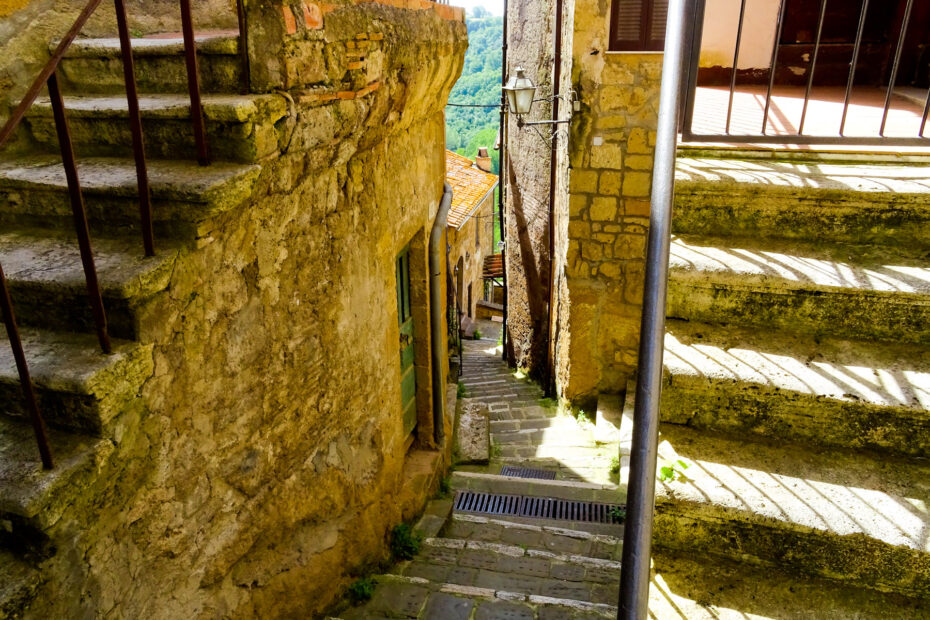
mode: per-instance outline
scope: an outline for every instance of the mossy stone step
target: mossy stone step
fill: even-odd
[[[60,64],[59,72],[67,91],[84,94],[124,92],[123,70],[119,40],[115,38],[80,38],[75,41]],[[132,43],[138,89],[145,93],[188,93],[183,39],[176,36],[148,38],[133,38]],[[198,61],[202,92],[208,93],[239,92],[242,69],[238,49],[238,35],[234,33],[197,34]]]
[[[865,458],[858,452],[803,449],[793,445],[754,442],[712,435],[665,423],[661,429],[659,457],[663,463],[684,459],[690,466],[674,481],[658,482],[654,534],[657,546],[693,553],[720,556],[764,566],[779,567],[795,574],[816,575],[853,585],[922,598],[930,597],[930,552],[925,535],[930,523],[930,468],[925,462]]]
[[[148,166],[156,233],[189,236],[198,224],[242,204],[251,194],[253,185],[261,170],[260,166],[216,162],[206,167],[198,166],[195,162],[150,160]],[[0,161],[0,222],[6,226],[20,225],[51,227],[74,231],[68,188],[63,168],[59,159],[46,156]],[[138,230],[140,219],[135,165],[131,159],[115,158],[87,158],[79,161],[78,168],[89,221],[93,230]]]
[[[930,352],[922,345],[868,343],[832,338],[819,338],[668,320],[665,344],[665,384],[662,395],[661,414],[663,421],[720,432],[760,435],[803,444],[879,450],[885,453],[930,457]],[[632,411],[632,399],[628,393],[627,408]]]
[[[862,163],[806,162],[678,157],[676,167],[675,206],[672,230],[677,233],[720,235],[861,243],[892,244],[901,247],[930,248],[930,184],[926,164],[884,165]]]
[[[131,405],[145,380],[153,374],[152,346],[115,340],[112,354],[102,354],[95,336],[80,334],[46,332],[23,328],[20,334],[41,411],[46,423],[53,427],[75,430],[94,436],[119,434],[113,426],[119,424],[119,416]],[[20,381],[10,347],[3,345],[0,349],[0,413],[25,419],[27,415],[24,406]]]
[[[23,616],[31,603],[35,598],[37,589],[42,582],[42,576],[39,570],[10,551],[0,549],[0,618],[19,618]]]
[[[854,247],[770,240],[737,240],[708,237],[679,236],[672,239],[667,314],[672,317],[712,323],[726,323],[795,332],[897,342],[930,343],[930,258],[923,256],[907,256],[876,247]]]
[[[56,331],[95,333],[95,324],[88,299],[85,276],[76,239],[69,234],[26,229],[0,233],[0,261],[5,271],[18,320],[21,324]],[[135,339],[139,328],[135,313],[143,304],[168,287],[180,249],[162,241],[156,257],[144,257],[141,239],[93,237],[92,242],[97,273],[111,336],[119,338]]]
[[[281,95],[205,95],[202,100],[207,140],[212,159],[219,161],[254,162],[278,152],[280,137],[275,124],[287,114],[287,102]],[[124,95],[68,96],[65,101],[73,143],[78,156],[132,156],[132,146],[127,101]],[[196,150],[190,112],[190,102],[187,95],[151,94],[139,97],[147,158],[178,159],[196,159]],[[35,140],[56,153],[60,150],[50,102],[46,97],[36,101],[27,114],[27,124]]]

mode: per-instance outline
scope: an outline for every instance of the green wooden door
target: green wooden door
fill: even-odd
[[[405,249],[396,260],[396,278],[398,317],[400,338],[399,347],[401,374],[401,404],[404,434],[409,435],[415,428],[417,419],[416,412],[416,381],[414,363],[414,324],[412,316],[410,302],[409,249]]]

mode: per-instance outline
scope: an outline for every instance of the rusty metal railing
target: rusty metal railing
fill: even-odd
[[[73,42],[100,4],[102,0],[89,0],[5,124],[0,130],[0,148],[6,145],[43,88],[47,86],[64,168],[88,294],[100,347],[106,355],[112,350],[100,285],[97,276],[84,200],[66,111],[57,76],[58,67]],[[136,167],[143,249],[146,256],[155,255],[151,196],[148,177],[142,124],[136,83],[134,62],[124,0],[114,0],[123,66],[134,162]],[[39,409],[20,335],[6,277],[0,265],[0,306],[25,398],[27,412],[33,426],[43,466],[48,470],[54,466],[44,419]],[[191,115],[198,161],[202,165],[209,165],[209,154],[205,128],[190,0],[179,0],[191,107]],[[248,61],[243,0],[236,0],[240,32],[240,52],[243,65],[243,90],[248,90]]]

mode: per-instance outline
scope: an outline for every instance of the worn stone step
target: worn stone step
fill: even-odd
[[[42,581],[42,577],[39,570],[10,551],[0,549],[0,618],[18,618],[23,617],[30,604],[36,597],[38,588]]]
[[[219,161],[254,162],[278,152],[280,136],[275,124],[287,114],[287,102],[281,95],[205,95],[202,99],[208,146],[212,159]],[[99,95],[95,96],[67,96],[65,102],[73,142],[78,156],[109,156],[132,157],[132,146],[127,101],[124,95]],[[178,159],[195,159],[197,155],[190,113],[190,97],[182,94],[148,94],[139,97],[147,158]],[[49,98],[41,98],[31,107],[26,119],[33,138],[56,154],[60,151]]]
[[[680,458],[690,465],[674,480],[658,483],[654,535],[657,546],[695,553],[722,556],[765,566],[781,567],[797,574],[815,575],[860,586],[922,598],[930,595],[930,551],[926,536],[930,521],[930,466],[925,462],[909,462],[888,457],[876,458],[855,451],[809,450],[785,443],[762,443],[711,435],[683,427],[665,424],[661,429],[659,453],[660,464],[676,463]]]
[[[0,497],[0,546],[40,556],[54,552],[44,531],[58,520],[80,494],[92,484],[104,462],[116,448],[111,440],[49,429],[49,441],[55,464],[52,470],[44,470],[40,461],[36,440],[30,423],[0,416],[0,484],[4,490]]]
[[[561,424],[561,416],[554,416],[552,417],[543,417],[523,419],[513,419],[491,420],[491,433],[506,433],[534,429],[543,429],[555,427]]]
[[[831,338],[814,338],[790,334],[668,320],[665,344],[665,382],[660,413],[664,421],[705,429],[744,434],[749,433],[809,444],[871,449],[914,456],[930,456],[930,352],[925,346],[887,343],[867,343]]]
[[[132,404],[145,380],[152,375],[153,368],[152,346],[114,340],[112,354],[102,354],[95,336],[82,334],[46,332],[23,328],[20,335],[41,412],[47,424],[53,427],[76,430],[91,435],[118,435],[118,417]],[[5,344],[0,349],[0,413],[24,419],[27,415],[18,374],[10,347]]]
[[[72,44],[60,65],[59,72],[68,91],[85,94],[96,93],[115,93],[124,91],[123,66],[120,57],[120,44],[118,38],[79,38]],[[151,38],[132,38],[137,83],[140,93],[188,93],[187,77],[182,38],[175,36]],[[241,84],[241,60],[238,54],[238,35],[233,33],[196,34],[201,90],[206,93],[239,92]]]
[[[921,343],[930,343],[930,257],[905,258],[892,254],[883,248],[858,248],[768,240],[741,240],[735,246],[729,238],[675,237],[672,242],[668,298],[668,316],[712,323],[728,323],[843,337]]]
[[[156,231],[165,234],[185,233],[188,237],[197,224],[240,205],[248,198],[260,170],[260,166],[216,162],[206,167],[198,166],[195,162],[150,160],[148,166]],[[32,157],[0,162],[0,223],[62,228],[71,231],[73,226],[68,189],[61,161],[54,157]],[[78,167],[88,218],[94,230],[138,230],[140,223],[136,171],[132,159],[110,158],[87,158],[80,161]]]
[[[618,561],[594,558],[576,554],[529,548],[526,544],[514,545],[454,538],[431,538],[424,541],[419,554],[414,560],[397,565],[392,572],[400,575],[423,578],[435,582],[500,590],[526,595],[541,595],[550,597],[610,605],[616,603],[619,595],[619,581],[620,565]]]
[[[674,232],[733,236],[822,240],[858,243],[891,244],[901,247],[930,247],[930,181],[923,163],[907,165],[878,165],[859,162],[845,163],[776,161],[679,157],[676,166]]]
[[[492,439],[492,457],[498,456],[502,459],[518,458],[553,459],[565,464],[574,463],[583,463],[588,465],[595,460],[608,460],[619,452],[617,445],[605,444],[601,445],[595,444],[592,437],[588,442],[581,438],[567,438],[563,441],[554,440],[550,443],[505,443],[495,435]]]
[[[622,554],[622,529],[614,527],[611,533],[594,532],[551,521],[524,519],[510,516],[469,514],[454,512],[442,530],[442,536],[446,538],[518,546],[522,548],[554,553],[575,555],[606,560],[620,561]]]
[[[58,331],[95,333],[95,326],[87,292],[85,276],[76,238],[62,232],[27,230],[0,233],[0,261],[5,271],[18,321],[23,325]],[[92,241],[97,272],[111,337],[134,339],[140,327],[135,317],[140,306],[168,287],[179,249],[163,241],[156,256],[148,258],[144,256],[141,239],[94,237]]]
[[[420,578],[395,575],[376,576],[377,585],[372,600],[361,607],[347,609],[338,615],[343,620],[353,620],[381,618],[419,618],[425,620],[466,620],[472,617],[485,619],[500,618],[516,618],[530,620],[545,620],[557,618],[568,620],[589,620],[595,618],[616,618],[617,608],[612,605],[604,605],[540,595],[525,595],[504,590],[435,582]]]
[[[561,480],[543,480],[504,476],[494,473],[457,471],[450,477],[450,487],[456,490],[466,490],[491,493],[523,495],[538,497],[547,497],[577,501],[587,501],[609,503],[622,503],[625,499],[625,489],[613,484],[592,483]],[[500,465],[496,465],[499,472]]]

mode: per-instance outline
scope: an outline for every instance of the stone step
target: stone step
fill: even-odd
[[[37,590],[42,581],[41,573],[33,566],[16,555],[0,548],[0,618],[8,618],[12,619],[23,617],[31,602],[35,599]]]
[[[434,582],[506,591],[526,595],[536,595],[610,605],[618,601],[620,565],[618,561],[593,558],[581,555],[529,548],[526,544],[517,545],[453,538],[431,538],[424,541],[419,554],[414,560],[397,565],[392,572],[403,576],[422,578]]]
[[[55,552],[43,531],[56,522],[72,506],[76,497],[90,487],[98,475],[104,461],[113,453],[115,446],[110,440],[97,438],[49,429],[49,442],[55,465],[51,470],[43,470],[31,424],[0,416],[0,485],[3,489],[0,499],[0,546],[39,556],[45,556]]]
[[[254,162],[278,152],[280,137],[275,125],[287,112],[287,102],[281,95],[205,95],[202,100],[209,152],[214,161]],[[124,95],[100,95],[96,96],[69,96],[64,99],[76,155],[94,157],[105,156],[132,157],[132,147],[127,101]],[[147,159],[195,159],[197,155],[190,115],[190,102],[187,95],[151,94],[139,97]],[[60,152],[50,101],[42,97],[31,107],[26,119],[33,138],[54,153]]]
[[[655,545],[694,554],[716,555],[763,566],[780,567],[793,574],[816,575],[862,587],[926,598],[930,593],[930,549],[925,538],[930,522],[930,467],[924,462],[909,462],[886,457],[874,458],[855,451],[807,450],[782,442],[769,444],[711,435],[683,427],[665,424],[661,429],[659,453],[660,465],[682,460],[691,465],[675,480],[657,483],[656,516],[654,530]]]
[[[134,402],[143,383],[153,372],[152,346],[114,340],[112,354],[102,354],[95,336],[82,334],[58,333],[23,328],[20,335],[41,412],[48,426],[74,430],[93,436],[119,436],[119,416]],[[11,348],[5,343],[0,348],[0,413],[23,419],[27,417],[20,383]]]
[[[616,448],[605,450],[598,455],[573,455],[566,453],[555,456],[526,456],[492,457],[491,465],[498,467],[506,465],[511,466],[550,470],[557,472],[557,479],[565,481],[583,482],[597,484],[617,484],[619,472],[613,471],[616,464]]]
[[[878,165],[859,162],[848,163],[776,161],[679,157],[676,168],[674,232],[749,237],[772,237],[858,243],[890,244],[900,247],[930,247],[930,181],[923,163],[907,165]]]
[[[59,73],[67,90],[84,94],[125,92],[119,40],[115,38],[80,38],[73,43],[60,65]],[[153,38],[132,38],[137,83],[140,93],[188,93],[187,77],[182,38],[174,36]],[[200,34],[196,37],[201,88],[204,93],[240,92],[241,61],[238,52],[238,35],[234,33]]]
[[[605,560],[620,561],[622,554],[622,528],[615,526],[611,532],[593,532],[568,525],[562,522],[518,518],[509,516],[481,515],[454,512],[442,531],[442,536],[446,538],[516,546],[544,552],[575,555]]]
[[[670,320],[667,324],[664,359],[666,376],[660,415],[664,421],[724,432],[761,435],[808,444],[872,449],[915,456],[930,456],[930,353],[925,346],[887,343],[867,343],[830,338],[816,338],[733,327],[724,327]]]
[[[771,240],[741,240],[734,246],[731,239],[692,237],[675,237],[672,242],[667,316],[707,322],[736,324],[862,339],[876,339],[900,342],[930,343],[930,258],[903,258],[892,255],[882,248],[856,248]]]
[[[506,618],[533,620],[563,619],[570,620],[589,620],[595,618],[616,618],[617,608],[612,605],[604,605],[540,595],[528,595],[495,589],[436,582],[420,578],[395,575],[376,576],[377,586],[371,601],[361,607],[347,609],[338,616],[343,620],[353,620],[383,618],[419,618],[425,620],[467,620],[472,617],[481,619]]]
[[[536,404],[536,401],[530,402],[522,402],[518,401],[510,402],[492,401],[488,403],[490,414],[491,421],[500,420],[512,420],[535,419],[542,417],[553,417],[558,415],[558,410],[555,406],[547,407]]]
[[[197,224],[240,205],[248,198],[260,170],[259,166],[216,162],[204,168],[193,162],[150,160],[148,166],[156,232],[163,234],[184,234],[190,237]],[[73,232],[73,223],[68,189],[63,168],[59,159],[52,157],[30,157],[0,162],[0,223],[7,227],[11,224],[61,228]],[[131,159],[109,158],[89,158],[80,160],[78,167],[88,218],[93,230],[138,230],[140,219],[135,165]]]
[[[533,459],[553,459],[565,464],[576,463],[589,465],[596,460],[608,460],[618,453],[618,446],[609,444],[598,445],[594,443],[593,438],[585,442],[583,438],[568,438],[564,441],[554,441],[550,443],[506,443],[495,436],[492,440],[492,457],[497,456],[504,460],[512,458]]]
[[[76,239],[68,234],[50,231],[17,230],[0,234],[0,261],[5,271],[18,321],[23,325],[58,331],[94,333],[95,329],[91,308],[88,300],[85,276]],[[162,241],[157,256],[149,258],[144,257],[141,239],[92,237],[97,272],[111,337],[135,339],[138,329],[135,313],[140,305],[168,287],[179,250]]]
[[[450,478],[451,489],[503,494],[525,495],[536,497],[546,497],[577,501],[587,501],[605,503],[623,503],[625,499],[625,488],[612,484],[591,483],[561,480],[543,480],[504,476],[494,473],[469,472],[456,470]]]
[[[492,433],[506,433],[534,429],[544,429],[556,427],[562,424],[560,415],[551,417],[543,417],[523,419],[512,419],[492,420],[490,428]]]

